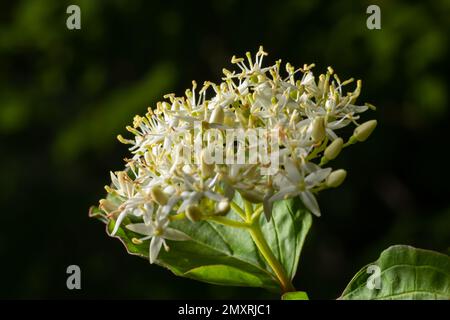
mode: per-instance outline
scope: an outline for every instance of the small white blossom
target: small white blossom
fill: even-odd
[[[159,218],[147,224],[143,223],[129,224],[125,227],[128,229],[136,233],[146,236],[137,240],[139,241],[143,241],[151,239],[149,246],[149,257],[150,263],[154,263],[158,256],[162,246],[163,246],[167,252],[169,248],[165,240],[180,241],[185,241],[190,239],[190,237],[178,230],[168,227],[169,221],[167,218]]]
[[[295,162],[290,159],[288,159],[285,164],[286,170],[286,175],[281,178],[279,182],[280,187],[278,192],[269,199],[269,203],[286,198],[292,198],[298,195],[308,210],[310,210],[314,215],[319,216],[321,215],[318,203],[312,191],[316,187],[320,186],[333,170],[329,168],[322,169],[311,163],[299,167]]]

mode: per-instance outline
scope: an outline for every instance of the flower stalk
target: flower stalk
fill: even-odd
[[[280,284],[283,293],[294,291],[296,290],[291,281],[288,277],[283,267],[274,255],[268,244],[261,231],[260,224],[256,223],[251,225],[249,229],[250,234],[258,249],[264,258],[275,274]]]
[[[244,210],[232,201],[231,205],[234,211],[246,215],[241,217],[243,221],[238,221],[220,216],[210,216],[204,219],[233,228],[243,228],[247,230],[259,251],[272,270],[276,278],[279,283],[283,293],[287,292],[296,291],[291,281],[285,271],[284,268],[273,253],[265,238],[260,226],[259,219],[260,216],[263,211],[263,206],[258,206],[253,212],[253,205],[248,201],[244,200]]]

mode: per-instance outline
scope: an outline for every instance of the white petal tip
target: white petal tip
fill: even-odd
[[[113,236],[115,236],[118,230],[119,226],[117,223],[116,221],[116,223],[113,230],[110,235]]]

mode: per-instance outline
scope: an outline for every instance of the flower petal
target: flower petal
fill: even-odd
[[[305,178],[305,182],[308,188],[316,185],[321,182],[328,177],[332,170],[331,168],[327,168],[323,169],[320,169],[316,171],[311,173]]]
[[[130,224],[126,225],[126,228],[131,231],[141,234],[149,236],[153,235],[154,231],[154,229],[152,225],[148,225],[144,223],[137,223],[135,224]]]
[[[297,183],[301,181],[302,177],[300,174],[298,169],[294,162],[290,159],[287,159],[285,163],[285,168],[288,175],[288,178],[292,181]]]
[[[222,195],[219,194],[208,190],[209,191],[205,191],[204,193],[206,197],[212,200],[219,202],[225,199]]]
[[[191,191],[193,192],[188,193],[187,196],[184,200],[180,206],[177,211],[177,213],[180,213],[185,211],[189,205],[193,204],[197,204],[197,203],[201,198],[203,193],[199,192]]]
[[[153,237],[150,243],[149,248],[149,259],[151,264],[153,264],[156,260],[158,256],[161,249],[163,243],[163,239],[160,237]]]
[[[158,216],[156,219],[156,225],[160,228],[165,229],[169,225],[170,221],[167,216]]]
[[[178,230],[171,228],[166,228],[163,234],[163,238],[170,240],[179,241],[184,241],[192,239],[189,236],[182,232]]]
[[[314,195],[310,192],[309,191],[305,191],[300,193],[300,197],[302,201],[307,208],[309,210],[315,215],[318,217],[321,215],[317,200],[316,200]]]
[[[280,189],[280,191],[272,196],[269,200],[270,202],[274,202],[285,198],[285,196],[291,196],[296,193],[297,189],[295,186],[289,186],[282,189]]]
[[[110,174],[111,180],[113,184],[116,188],[117,189],[121,188],[120,187],[119,182],[115,174],[111,171],[110,170]]]
[[[321,169],[321,167],[316,164],[312,162],[306,162],[305,164],[304,162],[303,168],[308,174],[316,171]]]
[[[117,232],[123,220],[127,215],[129,211],[127,210],[123,210],[120,214],[115,222],[114,228],[112,232],[111,231],[111,236],[114,236]]]
[[[329,128],[326,128],[327,137],[328,136],[332,139],[330,140],[334,140],[338,138],[338,137],[334,132],[334,131]]]

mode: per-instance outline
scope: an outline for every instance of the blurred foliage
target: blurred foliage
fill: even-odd
[[[314,62],[320,72],[330,65],[343,77],[363,78],[363,101],[376,104],[379,127],[369,143],[350,148],[333,166],[349,169],[348,179],[342,187],[320,196],[323,218],[315,219],[310,238],[306,242],[295,284],[312,298],[337,298],[359,266],[376,258],[390,244],[401,243],[447,252],[450,245],[449,171],[446,167],[446,139],[450,134],[448,93],[450,2],[445,0],[412,3],[405,1],[300,1],[294,0],[268,2],[225,0],[199,4],[185,1],[164,2],[128,0],[80,1],[3,1],[0,5],[0,111],[2,231],[0,237],[1,275],[0,297],[33,298],[59,297],[112,298],[213,298],[274,297],[254,289],[217,287],[174,277],[167,271],[125,254],[119,242],[107,238],[102,225],[87,218],[87,209],[103,195],[103,185],[108,182],[108,170],[120,169],[128,150],[115,139],[136,113],[143,113],[166,93],[182,94],[193,79],[218,81],[231,56],[254,50],[263,43],[271,61],[280,58],[295,65]],[[82,268],[82,291],[74,292],[65,289],[66,266],[77,263]],[[381,6],[382,30],[366,29],[366,8],[370,3]],[[81,30],[66,29],[66,8],[70,3],[81,6]]]

